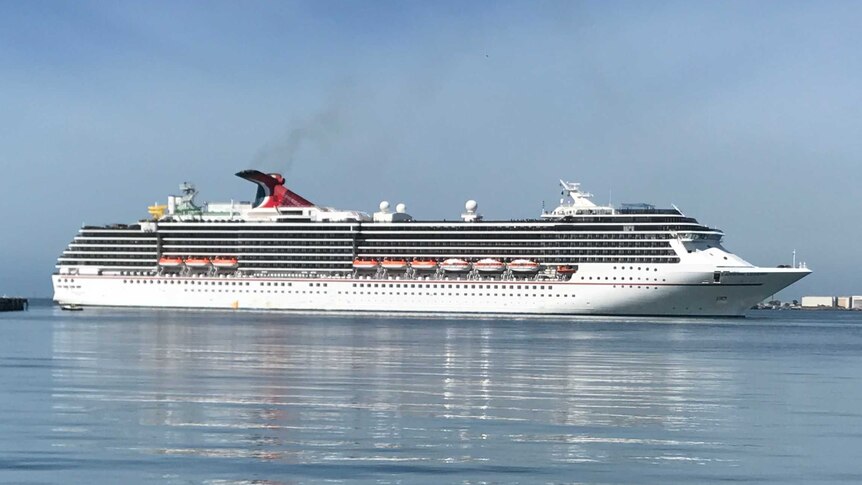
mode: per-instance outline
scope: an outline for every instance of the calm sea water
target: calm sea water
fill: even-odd
[[[90,309],[69,313],[44,305],[23,313],[0,314],[0,482],[7,483],[551,483],[862,483],[862,314],[839,312],[753,312],[748,319],[643,319],[621,318],[562,319],[357,317],[271,313]]]

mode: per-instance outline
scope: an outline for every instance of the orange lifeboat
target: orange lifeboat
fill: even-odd
[[[364,259],[358,258],[353,261],[353,268],[359,270],[372,270],[378,268],[378,261],[371,259]]]
[[[470,263],[464,260],[456,258],[451,258],[443,261],[440,265],[443,270],[449,272],[465,272],[470,270]]]
[[[212,261],[213,266],[220,269],[232,269],[238,267],[238,259],[234,257],[215,257]]]
[[[391,270],[402,270],[406,269],[407,265],[406,261],[402,259],[384,259],[381,264],[384,269]]]
[[[186,266],[191,269],[204,269],[209,267],[211,262],[209,258],[203,257],[187,257],[185,261]]]
[[[473,265],[480,272],[493,273],[498,272],[502,272],[504,269],[504,264],[497,260],[489,258],[485,258],[480,260]]]
[[[539,268],[539,264],[533,261],[525,259],[517,259],[508,264],[509,269],[513,272],[520,273],[533,273],[537,272]]]
[[[418,271],[433,271],[437,269],[437,262],[432,260],[424,260],[414,259],[411,263],[412,268]]]
[[[558,274],[573,274],[577,272],[577,268],[576,266],[566,265],[559,265],[556,270]]]
[[[178,257],[166,256],[162,256],[159,260],[159,266],[166,268],[177,268],[182,267],[183,263],[182,258]]]

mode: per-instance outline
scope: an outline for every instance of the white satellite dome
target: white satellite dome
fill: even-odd
[[[471,199],[466,202],[465,207],[466,211],[469,212],[474,212],[476,211],[478,207],[478,203],[474,200]]]
[[[406,205],[403,203],[398,203],[396,206],[396,212],[398,213],[402,213],[402,214],[406,212]]]
[[[381,212],[387,212],[390,206],[389,202],[384,200],[385,201],[381,201],[379,205],[379,208]]]

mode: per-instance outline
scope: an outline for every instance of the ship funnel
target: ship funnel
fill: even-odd
[[[282,175],[277,173],[266,174],[256,170],[246,170],[236,173],[237,176],[259,185],[253,207],[258,208],[291,207],[310,207],[315,205],[284,186],[285,181]]]

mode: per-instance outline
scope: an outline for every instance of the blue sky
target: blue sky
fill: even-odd
[[[146,206],[165,199],[184,179],[197,183],[202,200],[251,199],[254,187],[232,175],[242,168],[282,171],[293,189],[316,203],[372,211],[380,200],[403,201],[416,218],[456,218],[468,197],[477,199],[486,218],[526,218],[557,202],[557,178],[576,179],[603,201],[675,204],[688,214],[726,231],[726,246],[757,265],[788,263],[793,248],[816,272],[781,296],[789,298],[807,294],[862,294],[855,247],[860,239],[858,177],[862,147],[861,3],[855,2],[119,2],[0,2],[0,200],[6,218],[0,238],[0,293],[48,296],[54,261],[82,223],[130,222],[146,216]]]

